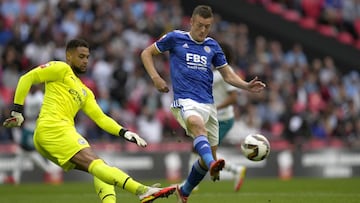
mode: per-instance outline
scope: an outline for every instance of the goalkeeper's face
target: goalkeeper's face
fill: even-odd
[[[76,74],[81,74],[86,72],[87,70],[87,66],[90,54],[89,51],[90,50],[86,47],[77,47],[77,48],[67,52],[67,61],[68,63],[72,68]]]

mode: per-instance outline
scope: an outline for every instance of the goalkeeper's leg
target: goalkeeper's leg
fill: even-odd
[[[100,159],[95,159],[97,160],[92,161],[89,167],[89,172],[97,178],[106,183],[109,184],[119,187],[134,194],[139,195],[145,192],[147,188],[147,187],[139,183],[131,178],[130,176],[119,169],[114,167],[111,167],[106,164]]]
[[[142,203],[151,202],[156,199],[162,197],[166,197],[172,194],[176,189],[175,187],[162,188],[158,188],[146,186],[134,180],[127,174],[115,167],[111,167],[106,164],[100,159],[95,159],[97,160],[92,161],[89,167],[88,171],[94,176],[98,179],[107,184],[116,186],[132,193],[133,194],[137,195]]]
[[[116,203],[116,196],[114,186],[106,183],[102,181],[96,177],[94,175],[94,182],[95,190],[100,199],[102,203]]]
[[[107,184],[115,186],[125,190],[133,194],[137,195],[142,203],[151,202],[156,199],[162,197],[166,197],[170,195],[175,192],[176,188],[175,186],[164,188],[150,187],[142,184],[134,180],[127,174],[121,170],[115,167],[112,167],[108,165],[96,155],[88,145],[83,145],[79,146],[75,145],[81,149],[74,155],[73,155],[69,162],[64,163],[62,166],[63,169],[69,170],[75,167],[77,169],[88,172],[98,179]],[[72,142],[69,143],[72,144]]]

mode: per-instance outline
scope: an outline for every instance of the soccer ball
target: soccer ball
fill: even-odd
[[[241,148],[243,155],[247,158],[252,161],[259,161],[263,160],[268,157],[268,156],[270,152],[270,146],[269,142],[266,137],[260,134],[251,134],[247,136],[246,136],[242,143],[241,144]]]

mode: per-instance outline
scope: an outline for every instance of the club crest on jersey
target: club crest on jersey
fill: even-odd
[[[84,96],[87,96],[87,94],[86,90],[82,88],[82,92]]]
[[[204,46],[204,51],[208,53],[210,53],[211,50],[209,46]]]
[[[81,145],[85,145],[87,143],[83,138],[79,138],[78,141],[79,144]]]
[[[43,68],[50,66],[50,64],[48,63],[44,64],[43,64],[38,67]]]

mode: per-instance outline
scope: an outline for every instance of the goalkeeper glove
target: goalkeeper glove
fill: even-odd
[[[146,141],[138,135],[136,133],[128,131],[127,129],[123,128],[122,128],[119,133],[120,136],[124,137],[127,141],[135,143],[139,146],[144,147],[148,146],[147,145]]]
[[[11,117],[7,119],[3,122],[3,126],[8,128],[17,127],[21,126],[24,120],[24,118],[22,114],[23,110],[23,106],[22,105],[14,104],[10,116],[11,114]]]

